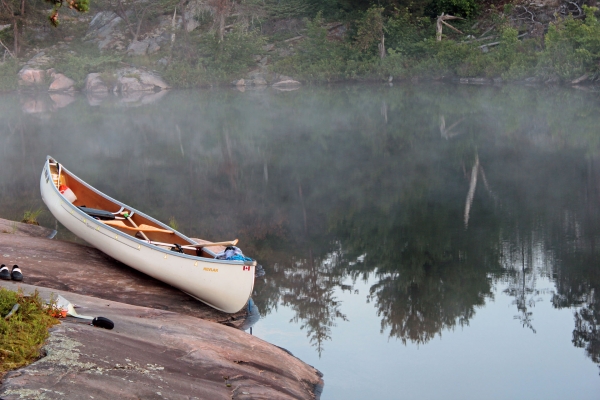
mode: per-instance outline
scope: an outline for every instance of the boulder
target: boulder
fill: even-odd
[[[276,74],[275,76],[275,80],[280,81],[294,80],[292,79],[294,78],[284,75]]]
[[[84,39],[104,38],[108,37],[113,33],[115,29],[123,20],[115,13],[111,11],[103,11],[97,13],[89,24],[88,31]]]
[[[135,68],[124,68],[116,71],[118,82],[117,86],[122,93],[126,92],[141,91],[153,91],[157,89],[161,90],[171,88],[168,84],[158,76],[150,72]]]
[[[47,56],[43,51],[38,53],[34,56],[28,61],[27,60],[26,66],[28,66],[34,68],[38,68],[51,64],[54,59],[53,57],[49,56]]]
[[[149,72],[144,71],[140,71],[139,76],[139,80],[144,84],[148,85],[152,85],[157,88],[164,89],[169,89],[170,87],[162,78]]]
[[[74,91],[75,87],[75,81],[67,77],[63,74],[59,73],[52,73],[53,80],[51,84],[50,83],[49,91]]]
[[[45,79],[45,71],[41,69],[34,68],[26,65],[19,71],[18,76],[18,81],[19,85],[27,86],[31,86],[40,85],[44,83]]]
[[[144,91],[150,91],[154,90],[154,86],[152,85],[142,83],[137,77],[131,77],[125,76],[118,79],[120,91],[123,93],[127,92]]]
[[[253,84],[256,86],[263,86],[267,85],[267,81],[263,78],[262,77],[258,77],[254,79],[253,80]]]
[[[148,49],[147,50],[147,54],[151,54],[155,53],[160,50],[161,47],[160,46],[156,39],[155,40],[154,38],[149,41]]]
[[[142,41],[135,41],[130,44],[127,49],[127,54],[130,56],[141,56],[146,55],[147,51],[149,47],[149,43],[146,39]]]
[[[106,84],[102,80],[99,73],[91,73],[87,75],[84,85],[84,90],[91,93],[106,92],[109,90]]]
[[[246,82],[245,79],[240,79],[235,81],[234,82],[233,80],[232,85],[237,86],[246,86]]]
[[[111,48],[121,48],[121,39],[117,28],[121,25],[122,19],[116,13],[109,11],[104,11],[96,14],[90,23],[88,30],[84,38],[86,40],[91,40],[97,42],[100,50]]]
[[[86,78],[84,90],[89,93],[99,92],[106,93],[112,89],[114,92],[129,93],[138,91],[143,92],[169,89],[170,87],[162,78],[150,72],[135,68],[123,68],[115,71],[116,83],[113,89],[103,81],[99,73],[90,73]]]
[[[199,21],[198,21],[189,14],[186,13],[186,31],[189,32],[193,31],[195,29],[200,25]]]

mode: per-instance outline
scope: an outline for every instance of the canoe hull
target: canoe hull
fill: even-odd
[[[96,220],[81,211],[67,200],[58,190],[52,180],[47,178],[49,171],[48,160],[41,175],[40,188],[43,201],[56,219],[74,234],[113,258],[137,270],[177,288],[212,307],[227,313],[234,313],[242,309],[252,294],[256,262],[228,261],[192,256],[163,249],[126,234]],[[98,193],[100,193],[71,174],[70,175]],[[133,209],[120,203],[128,209]]]

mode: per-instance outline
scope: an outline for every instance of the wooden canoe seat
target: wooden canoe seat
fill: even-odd
[[[212,243],[208,241],[201,239],[197,238],[193,238],[191,239],[202,245],[208,245],[204,247],[210,247],[213,252],[218,253],[219,253],[225,250],[226,248],[225,246],[215,245],[213,245],[211,246]]]
[[[112,226],[119,229],[123,229],[138,232],[158,232],[163,233],[174,234],[174,232],[170,230],[161,229],[145,224],[141,224],[136,227],[126,225],[124,221],[120,220],[99,220],[104,224]]]

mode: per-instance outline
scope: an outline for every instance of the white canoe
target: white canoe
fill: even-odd
[[[204,242],[200,244],[147,215],[109,197],[86,183],[67,170],[52,158],[48,156],[41,175],[40,187],[42,199],[56,219],[69,230],[79,237],[115,259],[137,270],[175,287],[210,306],[227,313],[234,313],[242,309],[251,295],[254,284],[256,261],[236,261],[215,259],[215,253]],[[104,210],[121,217],[127,212],[132,217],[108,221],[97,220],[83,211],[78,206]],[[66,185],[78,198],[72,204],[59,190],[59,185]],[[175,248],[175,244],[185,247],[179,251]]]

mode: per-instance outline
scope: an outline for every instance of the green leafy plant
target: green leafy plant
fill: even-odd
[[[572,79],[580,76],[586,72],[597,72],[599,68],[598,63],[600,59],[600,24],[594,14],[598,9],[584,6],[585,17],[583,21],[570,16],[551,24],[545,37],[545,48],[540,57],[538,68],[541,75],[550,75],[555,74],[563,79]]]
[[[169,220],[168,224],[173,230],[177,230],[179,229],[179,225],[177,221],[174,216],[171,216]]]
[[[39,225],[37,219],[44,211],[43,209],[39,208],[35,210],[26,210],[24,213],[22,221],[23,223],[35,225]]]
[[[17,61],[13,59],[9,59],[2,63],[0,63],[0,91],[9,91],[17,89],[17,81],[15,77],[20,68]]]
[[[45,304],[37,290],[30,296],[25,296],[21,291],[15,292],[0,287],[0,377],[10,370],[24,366],[38,359],[41,346],[48,336],[48,328],[58,323],[58,320],[49,315],[49,311],[52,307]],[[5,318],[13,308],[15,304],[19,305],[18,309],[7,321]]]
[[[75,80],[77,86],[81,87],[86,77],[90,73],[101,73],[111,71],[117,68],[122,58],[117,55],[102,55],[93,53],[89,54],[77,54],[67,53],[57,57],[55,65],[56,70]]]
[[[443,12],[444,13],[467,18],[472,18],[477,14],[479,7],[477,0],[433,0],[429,6],[433,15],[439,15]]]

